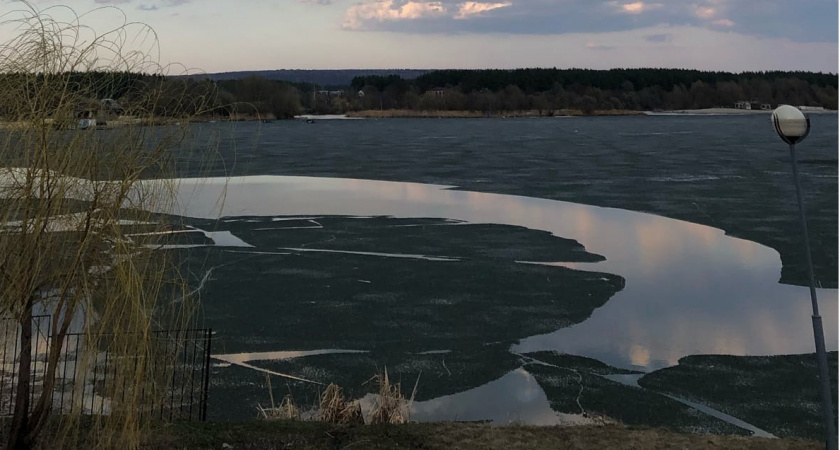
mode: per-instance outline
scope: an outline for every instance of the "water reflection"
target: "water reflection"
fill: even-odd
[[[544,392],[534,377],[525,370],[520,368],[505,375],[501,378],[479,387],[456,394],[441,397],[427,401],[413,403],[411,413],[412,420],[421,421],[490,421],[495,424],[526,423],[532,425],[575,425],[588,423],[589,419],[579,415],[559,413],[553,411]]]
[[[255,176],[230,179],[180,179],[178,214],[191,217],[321,215],[428,217],[456,219],[477,223],[497,223],[550,231],[558,236],[578,240],[588,251],[605,256],[607,261],[595,264],[568,264],[574,268],[615,273],[626,278],[626,287],[582,323],[544,335],[526,338],[513,348],[517,352],[553,350],[595,358],[612,365],[650,370],[676,364],[680,357],[692,354],[715,353],[738,355],[763,355],[813,352],[808,289],[778,284],[781,262],[777,251],[752,242],[726,236],[722,231],[709,227],[636,212],[534,198],[449,190],[444,186],[360,180],[298,177]],[[837,348],[837,290],[819,290],[829,350]]]

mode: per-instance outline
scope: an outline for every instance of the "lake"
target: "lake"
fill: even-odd
[[[767,198],[789,192],[783,145],[768,138],[769,120],[752,117],[590,118],[586,119],[323,121],[310,125],[291,122],[237,126],[219,152],[238,178],[181,180],[179,215],[215,242],[213,246],[183,250],[196,269],[196,282],[201,284],[203,321],[217,332],[210,414],[223,419],[253,417],[255,403],[267,403],[266,373],[290,380],[285,389],[306,398],[305,386],[335,380],[359,398],[370,388],[357,386],[385,366],[412,386],[418,375],[417,420],[485,420],[539,424],[579,423],[581,415],[550,409],[547,395],[523,365],[522,354],[548,350],[595,359],[614,368],[647,372],[676,364],[680,357],[696,354],[769,355],[812,352],[808,289],[779,283],[782,264],[778,251],[748,240],[728,236],[720,229],[631,210],[656,210],[749,229],[770,241],[796,228],[791,200]],[[808,149],[816,163],[803,165],[808,204],[835,206],[811,213],[818,242],[832,241],[822,224],[832,222],[836,248],[836,116],[816,118]],[[818,290],[829,349],[837,349],[837,290]],[[627,205],[625,210],[547,199],[577,197],[586,203]],[[371,181],[376,178],[427,183]],[[235,167],[231,142],[238,142]],[[830,261],[832,249],[826,248],[821,257]],[[186,177],[195,161],[185,160]]]

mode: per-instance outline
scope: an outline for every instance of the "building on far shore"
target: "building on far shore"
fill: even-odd
[[[772,105],[767,103],[761,103],[756,100],[750,101],[743,100],[735,103],[735,109],[752,110],[768,110],[768,111],[772,109]]]

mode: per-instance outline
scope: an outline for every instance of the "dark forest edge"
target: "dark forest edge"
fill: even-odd
[[[98,87],[87,96],[96,97],[80,101],[76,112],[105,109],[112,114],[130,116],[133,109],[152,110],[159,117],[173,117],[171,112],[223,119],[292,118],[300,114],[357,114],[361,111],[406,110],[400,117],[475,117],[509,115],[520,112],[538,116],[548,116],[574,110],[575,114],[598,115],[652,111],[687,110],[750,105],[751,109],[770,108],[780,104],[788,104],[836,110],[838,102],[838,78],[836,74],[804,72],[752,72],[736,73],[673,69],[623,69],[601,70],[575,69],[524,69],[508,70],[492,69],[488,70],[437,70],[408,79],[396,74],[357,76],[348,85],[324,87],[309,83],[268,79],[261,75],[250,75],[240,79],[213,79],[209,76],[167,77],[134,73],[92,72],[72,74],[76,84]],[[150,90],[173,94],[156,97],[155,105],[144,104]],[[0,103],[0,120],[20,120],[26,118],[11,118]],[[211,106],[200,112],[189,105],[207,105]],[[15,74],[3,74],[0,78],[15,77]],[[456,114],[427,114],[446,111]]]

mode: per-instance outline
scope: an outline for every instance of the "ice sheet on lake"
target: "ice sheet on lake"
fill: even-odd
[[[257,361],[263,361],[284,360],[317,355],[340,354],[368,353],[366,351],[335,349],[324,349],[320,350],[296,351],[281,351],[250,353],[222,354],[212,355],[212,358],[222,361],[226,363],[250,369],[259,372],[292,380],[321,385],[325,383],[319,381],[307,379],[288,374],[277,372],[250,364],[250,362]]]
[[[213,232],[201,230],[209,239],[213,240],[215,246],[226,247],[232,247],[253,248],[254,246],[247,243],[238,237],[234,235],[229,231],[219,231]]]
[[[459,261],[459,259],[457,258],[441,256],[433,256],[414,254],[400,254],[388,253],[372,252],[358,251],[340,250],[305,248],[281,248],[281,250],[286,250],[300,252],[313,252],[332,253],[349,254],[367,256],[374,256],[390,258],[409,259],[413,259],[431,261],[450,262]]]
[[[753,242],[727,236],[718,229],[643,213],[534,198],[451,190],[446,186],[363,180],[301,177],[254,176],[235,178],[182,179],[177,180],[177,208],[155,211],[205,219],[263,216],[275,218],[282,214],[313,218],[327,215],[417,218],[437,217],[469,222],[505,224],[546,231],[581,243],[590,252],[606,256],[607,260],[597,264],[565,264],[571,268],[602,271],[620,275],[626,279],[626,286],[583,323],[522,340],[513,350],[519,352],[550,350],[591,357],[614,366],[649,370],[674,365],[680,357],[692,354],[770,355],[813,352],[807,288],[778,284],[781,262],[777,251]],[[837,349],[837,289],[820,289],[819,295],[829,350]],[[69,197],[84,199],[96,182],[81,180]],[[248,244],[232,234],[215,236],[216,243],[248,248]],[[7,169],[0,178],[1,184],[13,183],[21,170]],[[169,185],[169,180],[144,180],[143,188]]]
[[[718,229],[649,214],[542,199],[446,189],[450,186],[347,179],[300,177],[256,176],[235,178],[178,179],[179,211],[167,211],[194,218],[243,217],[277,217],[281,213],[308,219],[331,215],[415,218],[443,218],[474,223],[495,223],[549,231],[555,235],[580,242],[587,251],[605,256],[606,261],[595,264],[563,264],[574,269],[620,274],[626,281],[625,287],[583,323],[522,340],[513,350],[519,353],[546,350],[591,357],[617,367],[653,370],[675,364],[681,356],[708,353],[746,355],[806,353],[813,351],[807,288],[778,284],[781,262],[777,251],[756,243],[731,237]],[[819,290],[829,349],[837,349],[837,289]],[[791,320],[798,320],[803,326],[791,326]]]
[[[367,351],[358,350],[336,349],[318,349],[320,350],[281,351],[228,354],[216,354],[211,357],[234,364],[244,363],[253,361],[274,360],[285,360],[318,355],[341,354],[356,354],[367,353]]]

